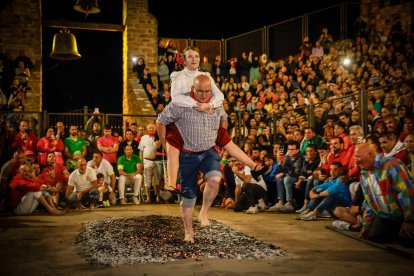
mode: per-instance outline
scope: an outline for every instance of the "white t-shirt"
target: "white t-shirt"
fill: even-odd
[[[264,181],[262,177],[259,182],[257,181],[252,177],[249,183],[256,184],[260,186],[266,191],[267,191],[267,187],[265,182]],[[247,166],[245,166],[243,170],[243,174],[246,175],[251,175],[251,169]],[[242,186],[243,185],[243,181],[238,177],[237,177],[235,173],[235,181],[236,185]]]
[[[72,172],[69,177],[68,184],[70,186],[74,186],[74,191],[84,191],[90,189],[92,186],[92,182],[96,180],[97,180],[95,172],[91,167],[86,167],[86,171],[84,174],[80,174],[79,170],[78,169]]]
[[[93,160],[91,160],[87,162],[87,166],[91,168],[95,171],[95,174],[101,173],[104,175],[105,183],[110,184],[111,182],[111,180],[110,175],[111,177],[114,173],[113,166],[107,160],[103,159],[102,160],[99,167],[93,168],[92,167]]]
[[[143,158],[154,159],[156,158],[156,154],[157,150],[155,141],[154,137],[152,137],[148,135],[144,135],[141,139],[139,144],[139,148],[143,153]]]

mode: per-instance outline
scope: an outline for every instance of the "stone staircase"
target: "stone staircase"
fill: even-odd
[[[130,117],[129,123],[135,122],[139,125],[146,125],[149,120],[155,120],[157,115],[144,90],[141,84],[138,83],[137,80],[132,78],[128,80],[128,89],[127,102],[125,103],[124,106],[124,113],[137,115],[141,115],[138,117]],[[126,104],[127,108],[125,109],[125,104]]]

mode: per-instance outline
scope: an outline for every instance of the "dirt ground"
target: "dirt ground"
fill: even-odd
[[[210,217],[219,221],[236,230],[258,239],[281,247],[288,253],[288,257],[281,257],[271,260],[262,261],[244,260],[218,260],[214,259],[188,260],[162,263],[140,264],[118,267],[102,267],[89,264],[78,254],[75,239],[83,223],[107,217],[145,216],[154,214],[179,216],[179,205],[130,205],[99,209],[93,212],[88,211],[70,212],[63,216],[51,216],[41,211],[29,216],[0,216],[0,257],[1,261],[0,275],[169,275],[310,275],[398,275],[414,275],[414,260],[409,260],[389,252],[341,235],[324,228],[333,221],[328,219],[311,222],[298,221],[293,214],[262,213],[251,215],[215,208],[211,208]]]

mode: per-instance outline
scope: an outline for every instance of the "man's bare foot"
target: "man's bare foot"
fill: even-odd
[[[204,216],[199,215],[198,219],[202,227],[206,227],[210,226],[210,224],[208,218]]]
[[[50,210],[50,213],[54,215],[62,215],[66,213],[63,211],[58,210],[53,208],[53,209]]]
[[[80,203],[78,203],[76,207],[76,210],[80,210],[85,209],[87,208]]]
[[[185,234],[184,242],[193,243],[194,243],[194,239],[193,234]]]
[[[90,204],[89,208],[90,206],[90,211],[94,211],[95,207],[94,204]]]

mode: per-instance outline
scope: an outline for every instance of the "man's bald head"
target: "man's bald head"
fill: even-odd
[[[204,75],[198,75],[194,80],[193,86],[192,87],[192,91],[194,95],[198,102],[205,103],[210,101],[211,95],[211,81],[209,77]]]
[[[357,166],[358,166],[362,169],[368,170],[372,170],[376,154],[376,150],[375,145],[374,145],[370,143],[364,143],[356,145],[354,155],[355,161]]]

